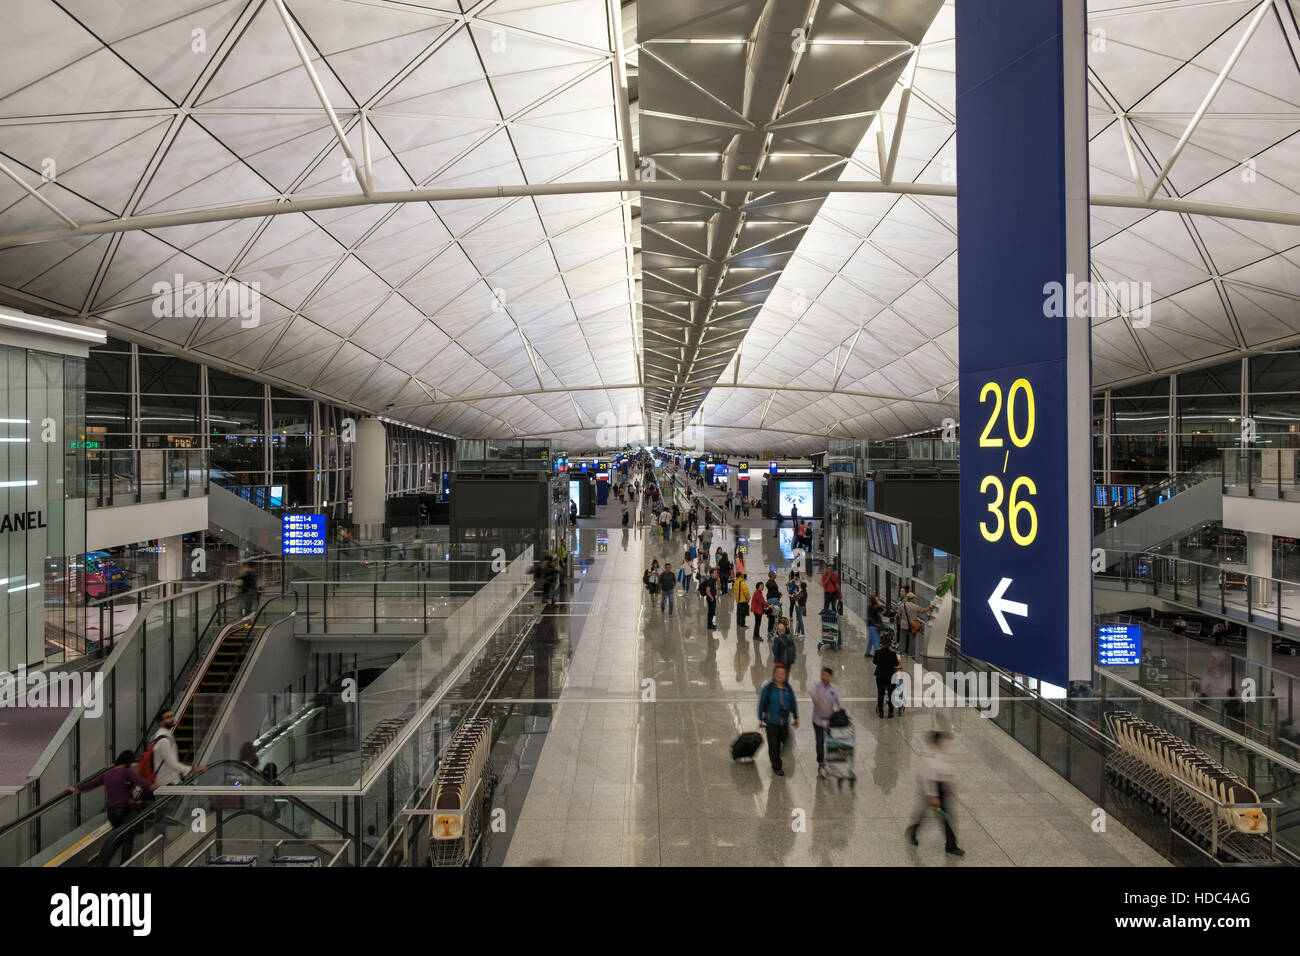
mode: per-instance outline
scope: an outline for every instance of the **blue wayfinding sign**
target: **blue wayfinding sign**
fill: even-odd
[[[286,556],[303,555],[324,555],[326,543],[326,516],[322,514],[289,514],[282,518],[282,554]]]
[[[1089,277],[1087,156],[1086,15],[1084,0],[963,0],[955,6],[959,279],[960,491],[962,586],[961,648],[973,657],[1059,686],[1090,677],[1092,624],[1090,555],[1092,534],[1091,363],[1088,315],[1063,317],[1049,305],[1076,290],[1074,276]]]
[[[1100,625],[1098,629],[1097,654],[1097,663],[1102,666],[1124,666],[1141,664],[1141,625]]]

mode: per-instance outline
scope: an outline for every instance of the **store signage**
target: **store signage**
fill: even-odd
[[[42,510],[24,512],[7,513],[0,516],[0,534],[15,531],[27,531],[36,530],[47,527]]]

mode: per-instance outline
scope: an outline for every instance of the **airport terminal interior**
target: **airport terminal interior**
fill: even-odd
[[[8,867],[281,868],[756,866],[1258,868],[1300,865],[1300,5],[1294,0],[73,0],[7,0],[0,47],[0,855]]]

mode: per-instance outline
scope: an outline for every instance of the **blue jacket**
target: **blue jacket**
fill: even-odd
[[[792,687],[787,683],[784,688],[778,689],[774,682],[769,682],[761,689],[758,711],[758,718],[761,723],[783,725],[788,723],[791,718],[798,720],[797,701]],[[783,707],[788,713],[782,714]]]

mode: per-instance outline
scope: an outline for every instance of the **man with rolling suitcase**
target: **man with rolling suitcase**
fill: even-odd
[[[789,725],[798,726],[797,702],[793,690],[786,682],[786,668],[779,663],[774,669],[772,681],[766,683],[760,691],[758,713],[760,726],[765,729],[770,760],[775,775],[784,776],[781,754],[782,748],[788,736]]]

